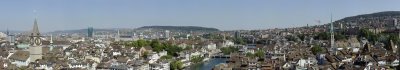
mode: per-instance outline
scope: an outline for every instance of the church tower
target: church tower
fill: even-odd
[[[37,59],[41,59],[42,57],[42,47],[41,36],[39,32],[38,23],[37,25],[37,20],[35,17],[33,29],[31,34],[30,35],[30,46],[32,47],[29,47],[30,57],[30,62],[33,62],[37,60]]]
[[[337,54],[337,46],[336,48],[334,41],[335,43],[334,34],[334,25],[332,21],[332,15],[331,13],[330,26],[330,39],[331,51],[332,49],[335,55]]]
[[[33,46],[38,46],[42,45],[41,39],[40,36],[41,38],[39,31],[37,21],[37,20],[35,17],[33,29],[31,34],[30,35],[30,45]]]

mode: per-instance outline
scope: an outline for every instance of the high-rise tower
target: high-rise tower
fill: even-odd
[[[37,19],[35,18],[32,32],[30,36],[30,45],[33,46],[38,46],[42,45],[40,33],[38,28]]]
[[[93,33],[94,29],[93,27],[89,27],[88,30],[88,37],[93,37]]]
[[[171,38],[170,35],[170,31],[169,30],[165,30],[164,34],[165,38],[169,40]]]

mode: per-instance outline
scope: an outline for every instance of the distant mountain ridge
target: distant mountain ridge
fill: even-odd
[[[164,30],[176,31],[187,32],[193,31],[196,32],[211,32],[220,31],[219,29],[213,28],[204,27],[196,26],[144,26],[136,29],[137,30],[149,29]]]
[[[400,11],[381,11],[383,12],[378,12],[374,13],[364,14],[352,16],[346,17],[339,20],[334,21],[333,23],[335,27],[337,27],[344,26],[342,27],[356,26],[362,28],[393,28],[393,23],[394,19],[397,19],[399,23],[400,17]],[[329,26],[329,22],[328,24],[324,24],[323,26]]]
[[[166,30],[175,31],[188,32],[192,31],[197,32],[212,32],[219,31],[219,29],[213,28],[202,27],[196,26],[145,26],[141,27],[135,29],[131,29],[137,31],[149,29],[156,30]],[[88,30],[86,29],[78,29],[74,30],[61,30],[50,32],[47,33],[87,33]],[[119,29],[128,29],[126,28],[108,28],[110,29],[103,28],[105,29],[94,28],[94,31],[97,32],[99,31],[104,32],[115,32]]]
[[[75,30],[61,30],[50,32],[48,33],[87,33],[88,29],[79,29]],[[94,29],[94,31],[102,31],[109,32],[116,31],[116,29]]]
[[[384,12],[379,12],[367,14],[363,14],[354,16],[346,17],[340,20],[337,21],[349,21],[360,18],[380,18],[378,17],[385,18],[383,17],[390,18],[398,18],[400,15],[400,11],[382,11]]]

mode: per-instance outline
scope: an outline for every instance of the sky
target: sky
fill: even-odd
[[[315,20],[320,20],[322,25],[330,22],[330,15],[333,14],[333,20],[338,20],[345,17],[384,11],[400,11],[400,0],[387,0],[383,1],[379,0],[0,0],[0,30],[6,30],[7,28],[11,30],[26,31],[32,30],[34,19],[37,16],[40,31],[45,32],[49,32],[59,30],[63,30],[82,29],[90,27],[99,28],[136,28],[144,26],[160,25],[163,26],[197,26],[217,28],[221,30],[241,30],[260,29],[283,28],[306,26],[307,24],[312,25],[319,25]]]

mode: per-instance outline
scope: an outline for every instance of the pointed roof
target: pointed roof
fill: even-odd
[[[39,36],[40,35],[37,22],[37,19],[35,17],[34,23],[33,30],[31,35],[35,36]]]

